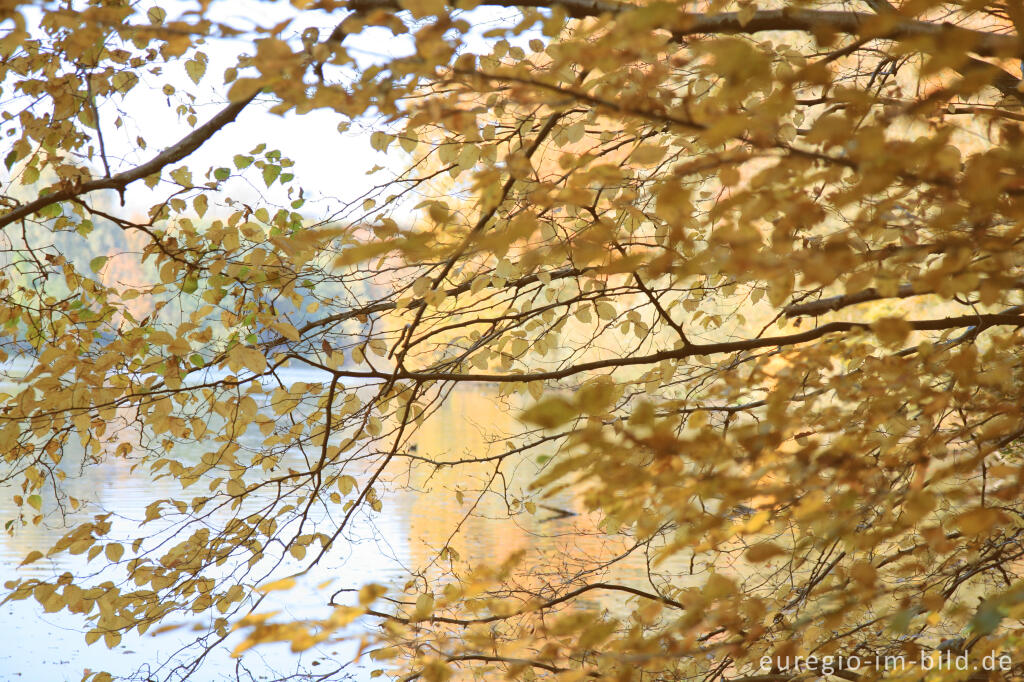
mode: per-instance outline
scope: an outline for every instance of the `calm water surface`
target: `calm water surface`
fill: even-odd
[[[593,530],[593,520],[587,514],[554,520],[545,512],[508,519],[507,499],[500,495],[479,493],[493,474],[493,466],[438,469],[396,461],[389,470],[390,478],[382,513],[359,516],[346,544],[338,548],[294,590],[271,593],[258,611],[280,610],[279,619],[326,616],[330,611],[324,605],[335,590],[376,582],[400,589],[414,569],[430,564],[437,551],[454,534],[452,546],[473,563],[495,561],[522,547],[559,558],[560,565],[539,562],[533,570],[541,581],[546,573],[576,568],[593,557],[618,554],[623,546]],[[85,669],[104,670],[133,679],[165,679],[173,668],[174,655],[195,636],[190,627],[203,625],[202,621],[179,619],[182,629],[158,635],[129,634],[111,651],[100,642],[88,647],[83,637],[91,627],[80,614],[46,613],[36,601],[29,599],[0,605],[4,636],[0,649],[0,680],[80,681]],[[101,556],[89,564],[85,555],[60,555],[17,568],[30,549],[47,549],[71,527],[104,511],[113,512],[111,537],[128,540],[161,530],[159,519],[139,529],[147,505],[160,498],[189,499],[205,490],[185,490],[171,477],[155,480],[140,467],[133,472],[129,461],[112,459],[102,464],[68,472],[67,493],[86,502],[78,511],[61,515],[52,500],[44,500],[45,521],[39,526],[18,528],[13,536],[0,534],[0,583],[19,578],[52,579],[68,570],[78,576],[99,571],[105,562]],[[447,404],[429,419],[416,436],[419,456],[477,456],[504,447],[498,436],[512,424],[513,417],[489,390],[453,392]],[[293,672],[297,663],[320,673],[348,664],[334,679],[369,679],[372,662],[351,663],[366,624],[356,623],[346,639],[296,656],[283,645],[258,646],[236,661],[228,655],[236,635],[210,655],[193,679],[273,679]],[[502,468],[510,494],[522,494],[537,470],[536,451],[517,465]],[[615,571],[618,579],[643,585],[645,560],[639,551]],[[0,490],[0,523],[15,516],[11,490]],[[564,496],[543,501],[557,508],[582,512],[577,502]],[[118,579],[110,571],[96,574],[92,583]],[[300,566],[287,560],[277,574],[286,575]],[[285,382],[319,380],[297,372]],[[177,458],[198,458],[198,453],[174,453]],[[476,514],[466,521],[465,515],[475,505]]]

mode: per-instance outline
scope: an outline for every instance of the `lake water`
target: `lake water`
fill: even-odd
[[[396,458],[387,471],[382,514],[361,514],[347,536],[294,590],[270,593],[258,611],[279,610],[278,619],[328,616],[326,602],[335,590],[376,582],[398,590],[413,573],[435,580],[439,574],[435,553],[449,538],[462,557],[475,563],[496,562],[517,548],[531,549],[534,573],[541,582],[549,574],[583,570],[596,560],[616,556],[630,549],[623,539],[606,537],[595,529],[595,519],[567,496],[537,501],[579,515],[560,518],[545,510],[509,515],[508,497],[522,496],[537,470],[537,450],[517,463],[506,461],[502,469],[507,495],[483,493],[494,474],[493,465],[435,468]],[[180,629],[158,635],[131,633],[110,651],[100,642],[88,647],[83,636],[91,627],[82,616],[66,612],[46,613],[34,599],[0,604],[5,636],[0,648],[0,680],[80,681],[84,669],[103,670],[137,680],[181,679],[185,671],[174,666],[190,657],[181,649],[195,638],[194,625],[204,629],[210,620],[179,618]],[[183,491],[170,476],[155,481],[141,467],[133,472],[129,461],[113,459],[73,472],[67,483],[67,493],[86,502],[79,510],[60,515],[51,500],[44,500],[44,523],[16,529],[13,535],[0,534],[0,583],[17,578],[53,579],[67,570],[78,576],[97,572],[104,564],[102,556],[88,564],[85,555],[62,554],[17,568],[30,549],[46,550],[72,526],[101,512],[113,512],[111,537],[136,538],[148,504],[159,498],[189,499],[200,492]],[[357,622],[344,638],[296,656],[283,645],[258,646],[236,660],[228,655],[239,636],[235,634],[208,656],[192,680],[276,679],[294,672],[297,664],[320,674],[343,667],[333,679],[368,679],[370,670],[381,666],[365,659],[352,663],[361,636],[373,624]],[[500,435],[513,427],[512,409],[487,388],[476,391],[458,391],[423,425],[416,437],[417,455],[450,459],[496,452],[504,446]],[[616,580],[648,588],[643,552],[637,549],[614,569]],[[15,516],[11,490],[0,490],[0,524]],[[161,530],[171,536],[174,528],[157,520],[143,527],[147,537]],[[622,598],[602,595],[589,602],[596,607],[616,606]],[[301,566],[289,559],[277,571],[284,576]],[[91,578],[93,584],[118,577],[108,570]],[[176,458],[199,457],[199,453],[175,453]],[[285,382],[311,379],[297,373]]]

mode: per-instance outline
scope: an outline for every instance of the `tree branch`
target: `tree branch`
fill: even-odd
[[[324,327],[331,327],[345,320],[396,309],[396,301],[382,301],[358,308],[350,309],[309,322],[297,330],[302,337],[311,331]],[[573,278],[595,269],[591,267],[581,268],[566,267],[544,272],[528,275],[506,283],[502,290],[517,289],[540,281],[545,276],[551,280]],[[473,282],[470,280],[456,286],[443,290],[447,297],[453,297],[471,290]],[[286,342],[288,338],[279,336],[267,342],[264,347],[267,351]],[[405,308],[411,310],[426,307],[426,300],[421,297],[409,303]]]
[[[934,295],[934,291],[917,291],[912,284],[906,283],[899,286],[895,293],[886,296],[873,287],[849,294],[832,296],[801,304],[793,304],[783,307],[783,314],[789,318],[807,315],[818,315],[837,310],[856,304],[888,298],[905,298],[915,296]],[[1007,286],[1007,289],[1024,289],[1024,279]]]
[[[230,103],[206,123],[157,155],[149,161],[129,170],[110,177],[102,178],[71,186],[66,185],[55,192],[41,196],[0,216],[0,228],[33,214],[50,205],[71,199],[97,190],[114,189],[122,192],[127,185],[158,172],[168,165],[185,158],[201,146],[219,130],[233,121],[238,115],[258,94],[259,90],[243,100]]]
[[[429,371],[399,371],[395,372],[339,370],[330,368],[297,354],[287,356],[342,377],[391,380],[486,382],[503,383],[543,380],[556,380],[591,371],[637,365],[650,365],[666,360],[677,360],[689,357],[746,351],[775,346],[789,346],[816,340],[829,334],[870,329],[870,324],[862,322],[831,322],[803,332],[786,335],[707,344],[694,344],[681,348],[661,351],[643,356],[628,356],[592,361],[555,370],[522,374],[496,374]],[[971,326],[977,333],[990,327],[1003,325],[1024,326],[1024,317],[1019,314],[995,313],[906,322],[910,329],[920,331],[938,331]]]
[[[980,75],[988,79],[989,83],[1006,97],[1015,99],[1019,102],[1024,103],[1024,96],[1017,90],[1017,86],[1020,81],[1016,78],[1002,69],[977,58],[968,55],[965,64],[954,69],[964,77]],[[897,15],[897,9],[886,0],[864,0],[867,5],[878,14],[891,17]]]
[[[736,12],[725,12],[715,15],[680,12],[674,22],[660,27],[671,32],[676,39],[695,34],[750,34],[767,31],[834,32],[869,38],[901,40],[923,38],[933,39],[937,47],[953,41],[982,56],[997,57],[1021,56],[1020,45],[1016,36],[972,30],[945,23],[941,24],[904,18],[899,16],[882,16],[866,13],[785,8],[778,10],[761,10],[744,19]],[[645,8],[637,5],[590,0],[482,0],[481,5],[508,7],[561,8],[572,18],[594,17],[606,14],[616,15]],[[350,0],[346,7],[360,14],[381,9],[398,11],[402,8],[397,0]]]
[[[505,620],[547,609],[557,605],[571,600],[587,592],[594,590],[602,590],[623,592],[661,603],[676,609],[684,610],[686,606],[669,598],[628,586],[602,582],[585,585],[560,596],[541,603],[530,604],[523,608],[512,613],[501,615],[494,615],[478,618],[462,619],[439,616],[431,616],[425,619],[426,622],[444,623],[464,626],[489,623]],[[365,613],[374,616],[407,624],[417,622],[407,618],[369,609]],[[334,594],[329,604],[336,605],[332,599],[341,591]]]
[[[791,318],[806,315],[817,315],[837,310],[851,305],[888,298],[904,298],[916,295],[924,295],[932,292],[919,292],[915,290],[912,284],[907,283],[899,286],[894,294],[886,296],[873,287],[853,293],[833,296],[806,303],[788,305],[783,308],[783,312],[786,317]]]

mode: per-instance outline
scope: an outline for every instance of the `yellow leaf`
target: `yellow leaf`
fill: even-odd
[[[400,4],[402,8],[410,11],[414,18],[419,19],[423,18],[429,15],[441,16],[445,14],[446,4],[444,0],[400,0]]]
[[[358,594],[358,598],[360,605],[367,606],[377,599],[380,596],[386,593],[386,588],[380,585],[370,583],[362,587]]]
[[[273,329],[286,338],[292,341],[298,341],[300,337],[298,330],[291,324],[284,322],[275,322],[270,325]]]
[[[653,165],[662,160],[666,154],[667,149],[664,145],[644,144],[636,148],[629,157],[631,162],[641,166],[648,166]]]
[[[995,526],[1003,520],[1003,516],[1000,511],[986,507],[982,508],[980,507],[962,513],[957,516],[954,523],[957,528],[967,536],[974,536],[984,534],[990,531]]]
[[[769,542],[764,542],[755,545],[748,549],[745,555],[747,559],[752,562],[759,562],[764,561],[770,558],[784,553],[784,550],[776,544]]]
[[[411,620],[416,621],[428,618],[432,613],[434,605],[434,597],[430,594],[422,594],[417,598],[414,611]]]
[[[262,593],[267,593],[273,591],[292,589],[297,584],[295,579],[291,577],[274,581],[260,586],[256,589]]]
[[[258,92],[261,86],[259,79],[251,78],[240,78],[234,82],[228,92],[228,99],[232,102],[239,102],[248,99]]]
[[[206,69],[206,62],[194,59],[186,61],[185,66],[186,71],[189,77],[197,85],[205,73]]]
[[[29,552],[25,559],[18,565],[22,566],[33,563],[44,556],[42,552],[37,550],[32,550],[34,551]]]
[[[743,531],[746,533],[755,533],[761,530],[770,518],[772,513],[768,510],[761,510],[752,515],[751,518],[746,521],[743,527]]]
[[[875,321],[872,325],[872,329],[881,342],[888,346],[896,346],[903,343],[912,330],[910,326],[904,319],[895,317],[886,317]]]
[[[740,26],[746,26],[755,15],[757,11],[757,6],[751,2],[747,2],[742,4],[737,14],[737,18]]]
[[[233,372],[237,372],[243,368],[247,368],[255,373],[260,374],[265,371],[267,366],[266,359],[262,353],[255,349],[244,345],[238,344],[228,353],[228,363]]]
[[[559,396],[555,396],[537,403],[522,414],[522,419],[527,422],[536,424],[545,428],[553,428],[573,419],[579,415],[579,411],[565,399]]]
[[[703,590],[704,596],[709,599],[716,599],[736,593],[736,585],[734,581],[718,573],[713,573],[708,579]]]
[[[124,549],[122,545],[118,543],[111,543],[106,545],[105,550],[105,555],[108,560],[112,562],[118,562],[124,553]]]

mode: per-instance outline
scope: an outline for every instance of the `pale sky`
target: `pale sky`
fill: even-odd
[[[384,128],[384,122],[370,119],[352,122],[349,131],[340,134],[336,127],[343,117],[332,111],[315,111],[301,116],[291,113],[281,116],[267,112],[272,104],[268,96],[267,104],[253,103],[238,118],[185,160],[193,172],[193,183],[202,184],[207,167],[229,167],[234,173],[233,155],[247,154],[261,142],[296,162],[292,172],[302,182],[307,202],[300,212],[316,219],[341,206],[339,199],[350,201],[389,177],[388,170],[400,171],[409,159],[395,144],[386,155],[372,150],[369,144],[369,133]],[[201,49],[210,57],[205,76],[197,87],[187,78],[183,61],[170,64],[160,76],[140,71],[141,81],[125,97],[115,96],[98,107],[109,159],[114,173],[141,163],[190,132],[183,118],[175,110],[185,92],[194,93],[199,126],[224,106],[229,85],[223,85],[223,72],[241,52],[253,53],[246,38],[212,39]],[[286,4],[234,0],[211,5],[210,18],[237,26],[271,26],[294,14],[300,19],[287,27],[281,36],[300,47],[299,37],[305,28],[316,25],[322,38],[329,34],[345,13],[300,12]],[[411,51],[409,36],[393,36],[387,29],[372,28],[344,42],[349,53],[362,67]],[[268,192],[257,168],[251,167],[245,177],[229,179],[223,186],[232,198],[249,202],[261,195],[272,204],[288,207],[290,200],[277,182]],[[470,51],[484,52],[486,42],[479,33],[498,24],[511,25],[507,18],[516,16],[513,10],[485,8],[462,14],[477,28],[467,39]],[[152,192],[139,181],[130,187],[126,197],[130,208],[140,213],[170,193],[165,183]],[[193,3],[160,4],[168,10],[168,20],[194,7]],[[525,45],[531,38],[542,37],[536,31],[509,38],[509,43]],[[228,208],[217,206],[212,194],[209,218],[228,214]],[[179,91],[168,99],[161,90],[168,81]],[[368,178],[366,171],[378,164],[386,170]],[[147,149],[140,152],[135,141],[139,135],[147,141]],[[103,173],[98,155],[95,160],[96,174]],[[113,124],[120,114],[124,125],[119,129]],[[395,217],[408,219],[412,215],[403,211]],[[170,170],[181,163],[164,169],[164,179]]]

